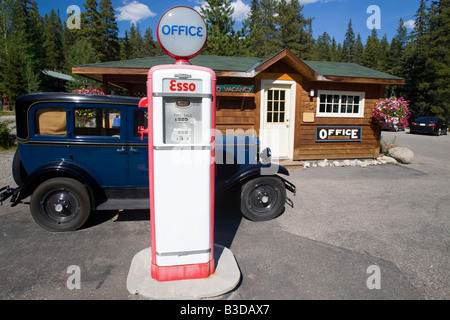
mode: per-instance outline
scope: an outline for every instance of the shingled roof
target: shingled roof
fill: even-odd
[[[189,61],[193,64],[213,69],[219,77],[223,76],[252,78],[279,61],[284,61],[298,72],[311,81],[329,81],[389,84],[402,84],[406,82],[401,78],[352,63],[313,61],[301,60],[288,49],[284,49],[268,58],[221,56],[199,55]],[[174,59],[168,56],[158,56],[127,60],[97,63],[75,66],[72,70],[74,74],[78,74],[104,83],[106,82],[124,88],[134,83],[145,82],[148,71],[153,66],[165,64],[173,64]]]
[[[403,80],[402,78],[398,77],[382,72],[372,69],[353,63],[334,62],[316,61],[302,61],[306,64],[317,73],[323,76],[328,77],[332,76],[335,77],[344,77],[361,78],[382,79]]]

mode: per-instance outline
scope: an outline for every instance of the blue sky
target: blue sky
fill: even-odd
[[[352,20],[353,29],[356,34],[360,33],[364,44],[371,31],[367,26],[367,21],[376,22],[372,18],[379,18],[380,25],[377,31],[380,38],[386,34],[389,41],[395,36],[400,17],[404,19],[410,31],[413,25],[414,16],[421,0],[299,0],[304,6],[304,17],[309,18],[314,18],[313,23],[314,39],[326,32],[339,43],[343,43],[349,20]],[[124,37],[125,30],[129,28],[132,21],[138,22],[142,35],[149,26],[155,32],[158,21],[162,14],[168,9],[174,6],[181,5],[198,8],[202,5],[203,0],[111,0],[116,12],[116,17],[120,31],[119,36]],[[85,0],[61,0],[57,1],[39,0],[38,7],[42,16],[53,8],[60,10],[61,20],[65,21],[69,16],[66,9],[72,5],[78,5],[83,12]],[[250,10],[250,0],[231,0],[235,10],[235,30],[240,29],[242,20]],[[372,6],[377,6],[380,14],[372,10],[367,9]]]

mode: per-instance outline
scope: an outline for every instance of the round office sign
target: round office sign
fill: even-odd
[[[184,6],[178,6],[170,9],[163,14],[158,23],[157,30],[157,39],[159,44],[166,54],[177,59],[189,59],[198,55],[203,49],[207,40],[207,26],[201,15],[194,9]]]

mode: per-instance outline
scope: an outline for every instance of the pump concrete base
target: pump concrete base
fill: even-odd
[[[127,280],[127,288],[130,294],[137,299],[156,299],[160,300],[167,299],[173,300],[178,299],[201,299],[217,297],[226,293],[234,289],[239,282],[241,274],[236,261],[232,253],[228,248],[215,244],[214,247],[215,272],[207,278],[200,279],[169,281],[159,282],[151,277],[151,248],[144,249],[136,254],[132,260]]]

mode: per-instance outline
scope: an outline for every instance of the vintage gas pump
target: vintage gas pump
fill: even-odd
[[[187,7],[174,7],[162,15],[157,28],[158,42],[166,53],[176,59],[175,64],[155,66],[148,72],[147,90],[148,96],[140,101],[140,107],[148,107],[148,128],[140,133],[148,132],[149,154],[149,178],[152,252],[151,277],[159,281],[205,278],[214,273],[213,249],[214,245],[213,233],[214,217],[214,138],[216,77],[213,70],[189,64],[188,60],[201,52],[206,42],[207,30],[205,22],[195,10]]]

